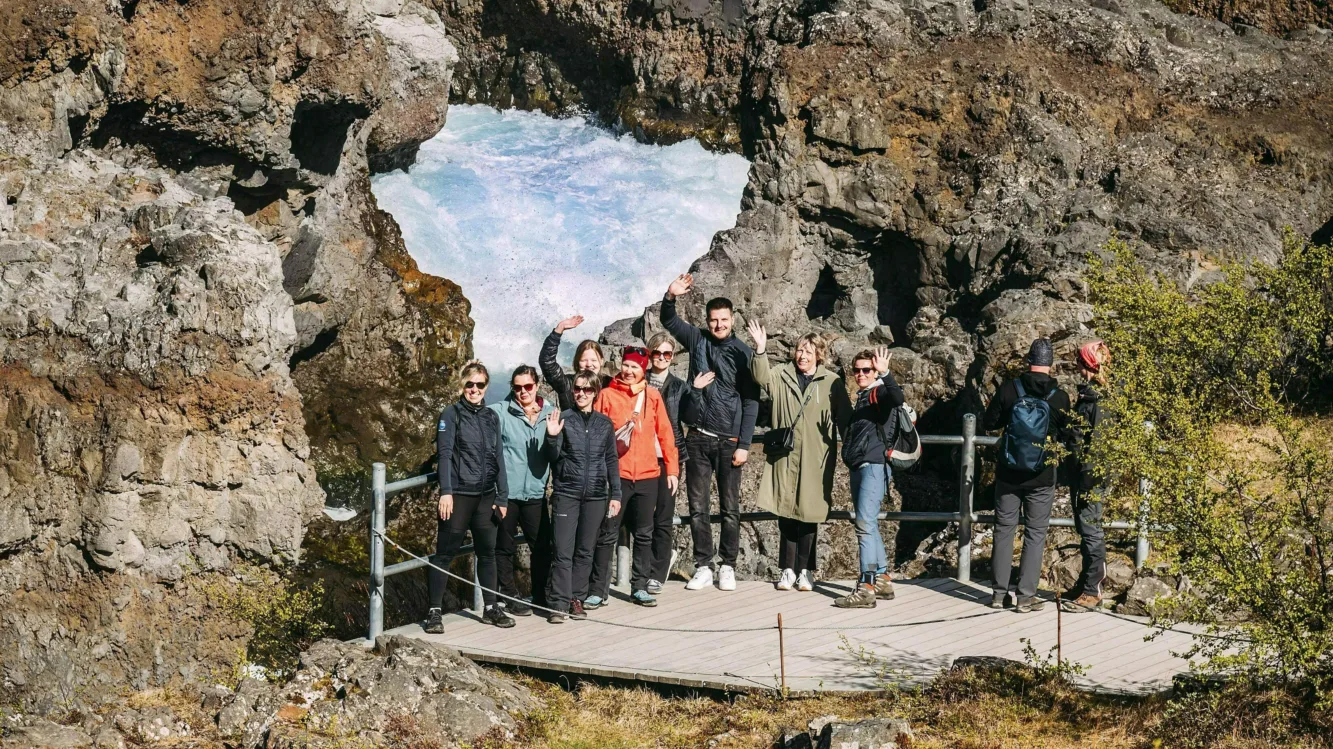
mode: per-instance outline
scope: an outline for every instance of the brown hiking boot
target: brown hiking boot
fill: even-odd
[[[876,608],[876,586],[858,584],[851,594],[835,599],[834,606],[841,608]]]
[[[875,577],[874,587],[875,593],[877,598],[883,600],[894,600],[895,594],[891,577],[887,574],[882,574]]]
[[[1094,611],[1099,608],[1102,598],[1088,594],[1084,594],[1073,600],[1063,600],[1061,604],[1062,611],[1069,613],[1085,613]]]

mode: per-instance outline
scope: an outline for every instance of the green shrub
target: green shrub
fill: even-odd
[[[1279,265],[1226,266],[1217,281],[1187,292],[1170,279],[1147,272],[1124,243],[1113,242],[1089,273],[1089,289],[1096,308],[1096,326],[1112,351],[1111,388],[1103,403],[1111,420],[1098,433],[1092,455],[1124,508],[1136,506],[1136,478],[1150,480],[1152,521],[1167,528],[1156,537],[1165,555],[1192,584],[1194,595],[1178,597],[1158,613],[1161,623],[1192,622],[1207,625],[1211,636],[1197,639],[1197,651],[1212,669],[1311,686],[1325,699],[1333,698],[1333,434],[1311,410],[1329,379],[1333,337],[1333,248],[1311,245],[1289,234]]]
[[[209,586],[207,592],[213,604],[226,614],[250,624],[253,630],[247,646],[246,661],[265,668],[272,680],[286,680],[298,667],[299,655],[308,646],[329,632],[330,626],[322,603],[324,596],[323,584],[319,580],[299,589],[270,569],[247,566],[239,569],[235,579]]]

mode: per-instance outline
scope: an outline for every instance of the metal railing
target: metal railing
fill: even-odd
[[[879,519],[901,522],[954,522],[959,523],[957,545],[958,562],[955,579],[970,583],[972,526],[976,524],[994,525],[994,514],[978,514],[974,510],[977,447],[995,446],[1000,438],[976,434],[976,414],[964,414],[961,435],[920,435],[922,445],[960,446],[958,509],[952,512],[885,511],[878,514]],[[384,560],[385,507],[388,496],[435,483],[437,473],[422,474],[386,484],[386,465],[376,462],[372,468],[372,499],[370,546],[370,588],[368,641],[373,642],[383,631],[385,578],[428,566],[424,560],[414,559],[386,566]],[[1101,524],[1105,530],[1138,530],[1135,558],[1136,569],[1144,565],[1149,554],[1148,487],[1146,481],[1140,481],[1139,490],[1142,498],[1137,521],[1107,521]],[[625,588],[629,583],[629,549],[622,545],[617,552],[615,579],[618,587]],[[768,512],[747,512],[739,514],[742,522],[776,520],[777,516]],[[474,589],[472,610],[482,610],[482,593],[473,558]],[[856,520],[855,511],[829,511],[829,521]],[[1051,518],[1048,525],[1058,527],[1075,527],[1073,518]],[[672,524],[679,525],[689,521],[688,516],[675,515]],[[460,555],[472,552],[472,545],[465,545],[459,551]],[[710,523],[719,523],[722,515],[710,515]]]

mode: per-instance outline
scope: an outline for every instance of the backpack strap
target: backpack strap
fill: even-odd
[[[1013,381],[1016,391],[1018,398],[1023,398],[1027,395],[1025,390],[1021,382],[1021,378],[1015,378]]]

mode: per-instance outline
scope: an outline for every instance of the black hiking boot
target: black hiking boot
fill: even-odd
[[[442,612],[440,608],[430,608],[428,614],[425,624],[423,628],[426,633],[431,634],[444,634],[444,627],[442,619]]]
[[[520,600],[513,600],[504,602],[504,608],[507,613],[513,616],[531,616],[533,612],[532,607],[524,601]]]
[[[555,624],[565,623],[567,616],[564,612],[556,611],[551,611],[547,616],[548,623]]]
[[[516,622],[511,616],[507,615],[502,607],[496,606],[492,606],[487,608],[483,616],[483,621],[500,628],[511,628],[515,626]]]
[[[1008,592],[993,592],[991,601],[989,604],[989,608],[996,609],[1002,609],[1007,607],[1008,603]]]

